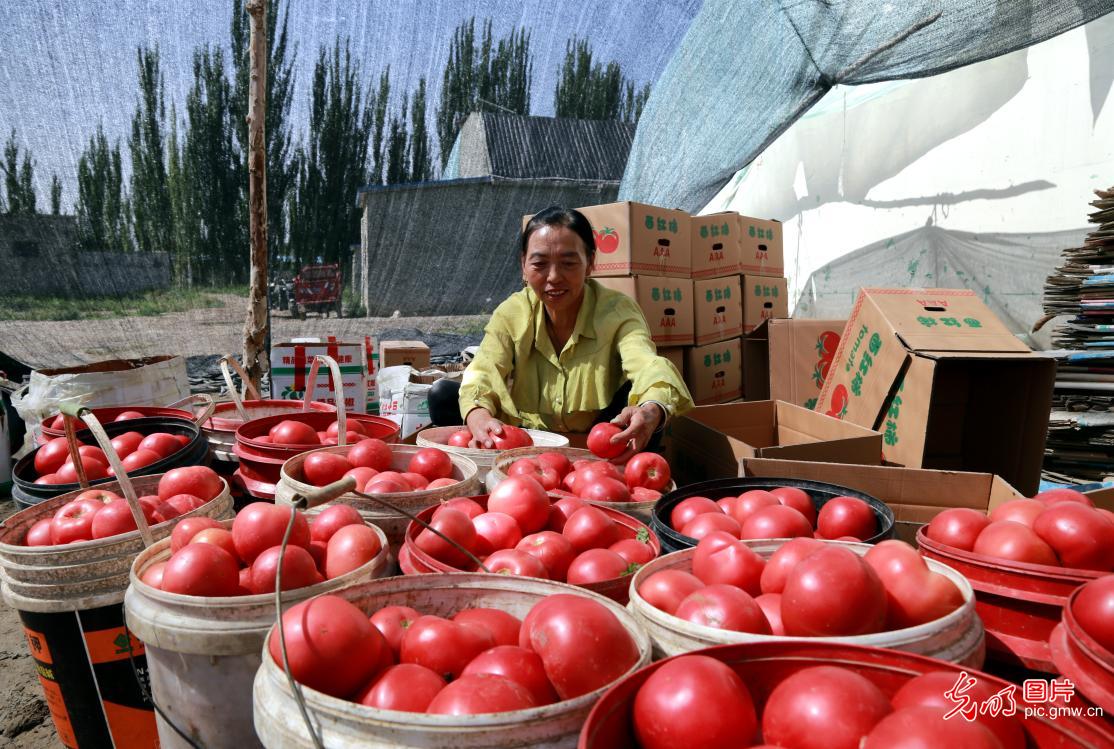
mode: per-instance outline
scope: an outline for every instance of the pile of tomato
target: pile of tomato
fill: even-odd
[[[142,572],[142,582],[163,591],[185,595],[222,597],[272,593],[275,589],[282,539],[293,511],[294,523],[282,561],[282,590],[293,590],[339,577],[367,564],[381,552],[382,544],[379,535],[366,524],[355,509],[347,505],[331,505],[310,522],[304,514],[290,507],[258,502],[247,506],[236,515],[229,530],[223,523],[207,517],[188,518],[177,525],[171,535],[171,555],[168,560],[151,565]]]
[[[82,492],[55,512],[51,518],[43,518],[32,525],[23,540],[26,546],[49,546],[107,538],[138,529],[128,502],[116,493],[102,489],[90,489]],[[215,472],[205,466],[190,466],[171,470],[159,478],[156,495],[147,495],[137,498],[148,525],[157,525],[198,508],[215,498],[223,489],[223,482]]]
[[[501,429],[502,433],[498,435],[492,435],[493,448],[485,448],[481,445],[477,445],[474,449],[491,449],[499,451],[503,451],[516,448],[533,446],[534,442],[529,433],[523,429],[512,425],[503,425]],[[473,435],[469,429],[461,429],[451,434],[445,443],[450,446],[461,447],[469,447],[473,440]]]
[[[966,551],[1015,562],[1102,571],[1114,571],[1114,513],[1094,507],[1090,499],[1081,493],[1070,489],[1054,489],[1042,493],[1031,499],[1017,499],[999,505],[987,515],[969,508],[952,508],[939,513],[926,527],[924,532],[932,541]]]
[[[1106,650],[1105,659],[1109,664],[1114,664],[1114,575],[1108,575],[1085,584],[1075,598],[1072,605],[1072,613],[1080,628]]]
[[[670,525],[685,536],[700,539],[715,531],[725,532],[737,538],[750,539],[812,537],[835,540],[864,541],[878,534],[878,524],[874,511],[868,503],[856,497],[840,496],[829,499],[817,513],[809,493],[794,487],[779,487],[768,491],[759,489],[746,491],[737,496],[728,496],[715,501],[703,496],[688,497],[673,507],[670,517]]]
[[[453,466],[449,454],[436,448],[422,448],[410,458],[405,472],[391,470],[393,455],[390,445],[376,438],[365,438],[352,446],[345,455],[331,452],[314,452],[306,456],[302,468],[306,482],[321,487],[351,475],[356,481],[356,491],[372,494],[383,493],[396,493],[441,488],[459,483],[459,479],[452,478]]]
[[[957,702],[945,695],[957,685],[959,673],[948,671],[929,672],[909,680],[890,697],[862,674],[844,667],[823,665],[804,668],[783,679],[772,688],[760,714],[747,684],[728,664],[709,656],[694,654],[675,657],[657,668],[639,688],[633,701],[632,728],[642,749],[711,749],[719,747],[777,747],[781,749],[922,749],[926,747],[961,747],[965,749],[1025,749],[1027,740],[1024,728],[1017,716],[977,714],[968,718],[955,713]],[[998,693],[992,684],[972,676],[959,689],[977,705]]]
[[[884,541],[861,556],[845,547],[811,538],[796,538],[780,546],[767,562],[742,541],[718,530],[702,538],[693,552],[691,573],[678,569],[663,570],[650,575],[638,588],[639,595],[654,607],[692,623],[732,631],[781,636],[853,636],[905,628],[940,619],[963,604],[962,594],[949,578],[931,571],[916,549],[901,541]]]
[[[112,446],[121,460],[125,470],[130,472],[171,456],[189,444],[190,435],[155,432],[145,435],[135,431],[127,431],[111,440]],[[35,453],[34,465],[37,476],[35,484],[61,484],[78,483],[78,478],[66,437],[57,437],[40,446]],[[77,445],[78,454],[88,480],[94,481],[114,476],[115,472],[101,448],[87,445],[78,440]]]
[[[525,457],[514,461],[507,469],[507,476],[528,476],[534,479],[548,491],[562,497],[575,497],[594,502],[655,502],[671,481],[671,472],[667,461],[660,455],[648,452],[637,453],[621,468],[605,460],[582,459],[570,462],[563,454],[547,451],[534,457]]]
[[[433,514],[429,525],[454,542],[450,543],[429,529],[422,530],[414,540],[417,547],[433,558],[453,568],[464,570],[476,570],[476,564],[463,550],[479,558],[490,572],[547,579],[581,585],[611,580],[631,574],[658,555],[646,528],[637,531],[618,522],[604,511],[576,497],[564,497],[554,502],[537,480],[527,475],[515,475],[503,480],[490,495],[485,506],[471,498],[457,497],[442,503]]]
[[[290,446],[320,446],[337,445],[339,441],[339,421],[333,421],[325,431],[317,431],[305,422],[287,419],[272,426],[266,435],[251,438],[254,442]],[[370,438],[365,424],[349,418],[346,422],[346,443],[351,444]]]
[[[380,709],[447,715],[466,715],[528,709],[589,694],[619,679],[640,661],[638,645],[619,619],[606,606],[580,595],[556,594],[544,598],[533,606],[522,621],[499,609],[473,608],[458,611],[450,618],[424,614],[412,608],[398,605],[381,608],[370,617],[347,600],[331,595],[319,596],[291,607],[282,617],[290,672],[298,683],[329,695]],[[277,629],[272,629],[268,645],[270,654],[281,668],[282,660]]]

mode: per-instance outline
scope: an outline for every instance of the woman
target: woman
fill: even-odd
[[[430,394],[431,417],[436,424],[466,423],[474,438],[470,446],[491,448],[504,423],[559,432],[584,432],[600,420],[609,420],[623,429],[611,439],[614,444],[627,443],[626,451],[612,460],[619,464],[645,447],[671,416],[685,412],[694,405],[682,379],[670,361],[657,355],[641,310],[633,300],[588,278],[596,256],[591,223],[577,211],[554,206],[535,215],[526,225],[520,241],[520,263],[526,288],[510,296],[494,311],[477,354],[458,385],[445,379],[435,383]]]

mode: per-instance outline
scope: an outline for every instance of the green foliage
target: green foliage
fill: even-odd
[[[0,318],[8,320],[27,320],[46,321],[104,319],[134,316],[151,316],[200,308],[213,308],[226,306],[228,300],[217,295],[234,295],[247,298],[246,286],[224,288],[214,287],[203,291],[186,289],[154,290],[121,296],[117,295],[68,297],[37,294],[0,296]],[[242,304],[236,300],[237,307]]]
[[[52,177],[50,197],[51,205],[51,211],[52,215],[60,215],[61,209],[62,183],[56,173]]]
[[[4,174],[4,185],[7,195],[5,212],[11,215],[30,214],[36,213],[36,197],[33,181],[33,162],[29,151],[23,150],[22,166],[20,162],[20,148],[16,140],[16,132],[13,128],[4,148],[3,160],[0,164]],[[0,207],[4,203],[0,201]]]
[[[554,103],[557,117],[599,120],[621,120],[633,123],[637,122],[650,91],[649,84],[637,90],[635,84],[623,77],[619,63],[610,62],[605,65],[593,60],[593,52],[587,40],[579,40],[574,36],[566,45],[566,55],[555,90]]]
[[[131,157],[131,199],[134,235],[137,248],[143,251],[170,251],[171,238],[174,234],[167,177],[165,143],[166,114],[165,101],[165,83],[160,68],[159,49],[138,48],[136,54],[140,99],[133,117],[128,144]]]
[[[426,82],[424,77],[419,80],[418,88],[413,95],[411,112],[410,155],[410,169],[407,181],[415,182],[429,180],[433,175],[433,169],[430,140],[426,123]]]
[[[76,206],[79,246],[84,249],[102,251],[128,251],[132,249],[130,230],[130,211],[123,184],[120,147],[119,142],[110,147],[100,124],[78,161],[78,194]]]
[[[407,133],[407,103],[404,99],[400,115],[392,115],[390,120],[387,146],[385,184],[397,184],[409,181],[409,145]]]
[[[368,183],[373,184],[384,184],[386,153],[385,133],[388,120],[388,113],[390,86],[390,68],[389,66],[380,74],[379,85],[374,101],[371,146],[371,169],[368,176]]]

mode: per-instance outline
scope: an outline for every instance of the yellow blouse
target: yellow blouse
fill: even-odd
[[[562,432],[583,432],[589,429],[601,409],[606,408],[623,382],[632,381],[629,406],[656,400],[673,416],[693,408],[692,398],[679,373],[668,359],[658,356],[642,312],[633,299],[588,279],[572,335],[558,355],[546,330],[544,305],[529,287],[515,293],[497,307],[487,325],[479,351],[464,373],[459,399],[462,417],[481,406],[501,420],[531,428]]]

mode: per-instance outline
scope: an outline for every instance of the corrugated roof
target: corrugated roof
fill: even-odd
[[[482,118],[492,175],[513,178],[551,178],[608,182],[618,182],[622,179],[635,130],[635,125],[613,120],[589,120],[513,115],[484,112]]]

